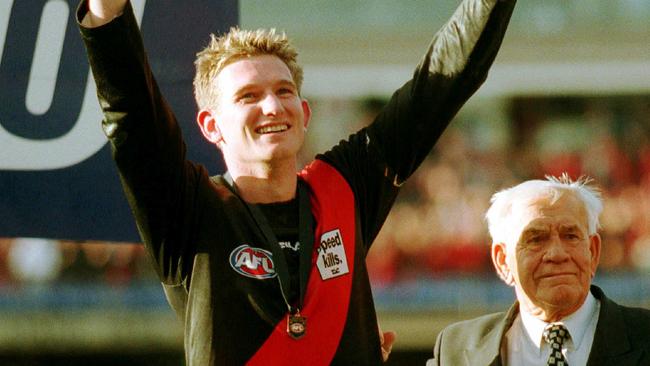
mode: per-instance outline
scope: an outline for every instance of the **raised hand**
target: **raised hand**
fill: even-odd
[[[126,3],[129,0],[88,0],[88,11],[82,20],[81,25],[88,28],[94,28],[106,24],[122,13]]]

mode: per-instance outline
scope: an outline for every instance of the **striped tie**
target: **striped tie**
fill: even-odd
[[[545,327],[544,334],[544,339],[550,344],[551,352],[547,362],[547,366],[569,366],[562,352],[562,346],[565,341],[571,337],[567,329],[562,323],[550,323]]]

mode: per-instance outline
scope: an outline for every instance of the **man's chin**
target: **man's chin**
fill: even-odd
[[[549,289],[545,290],[544,303],[551,307],[560,309],[567,308],[579,307],[584,299],[585,296],[577,288],[578,285],[574,284],[558,284]]]

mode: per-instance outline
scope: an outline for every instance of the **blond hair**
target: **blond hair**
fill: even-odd
[[[227,65],[243,58],[262,55],[272,55],[277,57],[287,65],[298,90],[300,93],[303,79],[303,69],[297,62],[297,51],[290,43],[284,32],[278,34],[275,29],[242,30],[234,26],[226,35],[218,37],[212,34],[208,46],[198,53],[195,61],[196,71],[194,82],[194,93],[197,104],[200,109],[205,108],[216,107],[218,98],[218,87],[215,80],[217,76]]]

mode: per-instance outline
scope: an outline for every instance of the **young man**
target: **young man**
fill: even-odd
[[[145,246],[153,258],[169,301],[184,323],[186,359],[189,365],[223,364],[370,365],[382,363],[381,342],[364,258],[383,223],[401,185],[425,157],[457,111],[485,79],[498,50],[514,6],[515,0],[465,0],[446,26],[436,36],[411,80],[398,90],[374,122],[320,156],[296,174],[297,152],[301,148],[310,115],[309,105],[300,95],[302,72],[293,49],[284,36],[263,30],[250,32],[235,29],[220,38],[214,37],[208,47],[198,54],[195,93],[200,110],[196,118],[205,138],[220,148],[229,172],[211,178],[204,168],[185,159],[185,148],[176,120],[158,90],[147,61],[130,5],[123,0],[93,0],[80,6],[78,16],[105,117],[103,124],[113,148],[113,155]]]
[[[506,312],[497,313],[450,325],[439,334],[434,351],[434,357],[426,365],[573,365],[650,365],[650,310],[624,307],[607,298],[601,289],[591,284],[600,259],[601,239],[597,231],[599,227],[599,216],[603,206],[599,193],[584,180],[573,181],[565,176],[545,180],[531,180],[497,193],[492,197],[492,204],[486,215],[492,240],[492,260],[498,275],[506,284],[513,287],[518,301]]]

